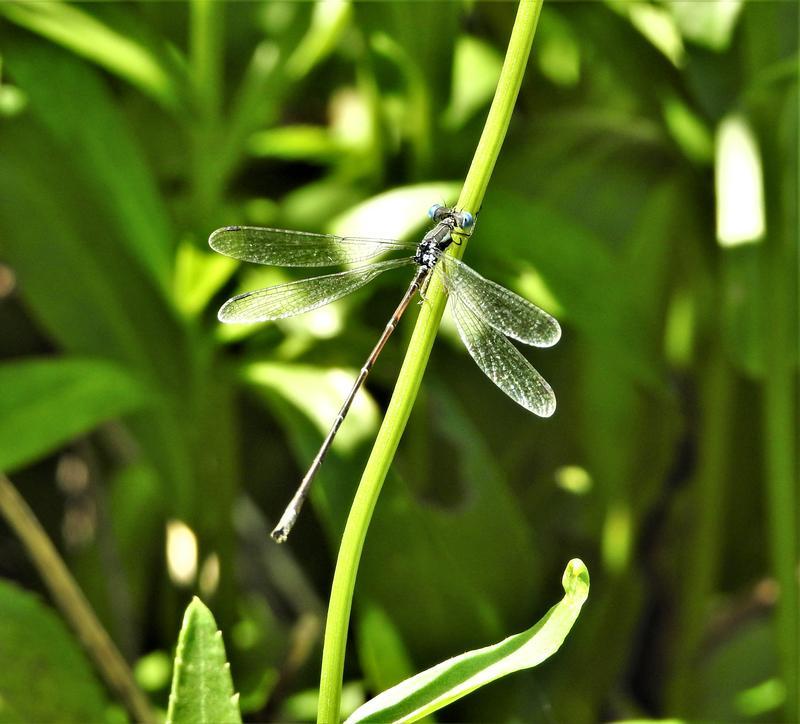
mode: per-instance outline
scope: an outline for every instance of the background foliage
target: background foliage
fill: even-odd
[[[455,196],[483,124],[515,9],[502,3],[196,3],[85,4],[5,2],[0,14],[0,463],[34,508],[154,702],[166,709],[171,659],[183,609],[195,591],[211,607],[225,636],[234,681],[246,719],[313,717],[325,604],[337,543],[352,494],[401,358],[408,321],[390,343],[346,425],[288,547],[276,547],[266,536],[312,456],[345,390],[408,281],[400,273],[320,312],[267,327],[220,328],[214,312],[231,293],[292,278],[285,270],[242,268],[206,249],[209,231],[232,222],[391,236],[419,232],[429,204]],[[796,488],[798,7],[792,2],[546,3],[518,107],[468,253],[471,266],[556,313],[566,331],[560,344],[531,358],[557,391],[559,410],[543,421],[516,407],[481,376],[446,323],[372,526],[359,575],[346,692],[351,706],[443,658],[526,629],[553,599],[565,560],[580,555],[593,573],[592,597],[563,651],[542,666],[491,685],[443,712],[449,720],[555,720],[671,716],[717,720],[790,720],[797,700],[797,493]],[[108,704],[60,631],[51,680],[26,711],[18,677],[0,677],[0,718],[16,720],[73,710],[76,721]],[[0,589],[0,670],[50,634],[33,619],[51,615],[6,583]],[[39,578],[8,529],[0,526],[0,574],[27,589],[41,590]],[[66,703],[76,690],[58,677],[79,678],[90,695]]]

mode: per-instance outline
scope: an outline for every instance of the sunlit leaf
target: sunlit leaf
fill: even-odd
[[[348,373],[343,370],[314,368],[309,366],[271,362],[263,362],[249,365],[244,371],[244,378],[262,394],[266,392],[271,396],[277,396],[289,402],[315,423],[320,433],[320,442],[335,418],[338,411],[357,375],[356,371]],[[378,416],[375,403],[362,389],[353,402],[347,421],[334,441],[334,449],[346,453],[363,441],[377,426]]]
[[[568,24],[564,20],[560,13],[553,11],[548,5],[544,5],[540,22],[537,28],[537,37],[532,52],[544,76],[556,85],[568,87],[576,85],[580,79],[581,67],[581,46]]]
[[[460,187],[457,182],[440,182],[421,184],[397,188],[377,195],[353,208],[346,213],[332,221],[330,231],[342,235],[397,239],[404,239],[428,222],[427,211],[433,204],[440,203],[446,205],[454,202]]]
[[[452,89],[450,103],[443,113],[443,123],[452,128],[460,128],[476,113],[490,101],[496,85],[502,63],[502,59],[494,47],[470,36],[464,35],[457,39],[455,49]]]
[[[492,681],[520,670],[538,665],[558,650],[576,621],[589,590],[589,574],[584,564],[578,559],[573,559],[567,566],[562,579],[565,595],[561,602],[552,607],[537,624],[525,632],[512,636],[492,646],[464,653],[423,672],[380,694],[359,709],[346,721],[350,724],[361,722],[412,722],[445,706]]]
[[[175,273],[174,286],[176,303],[183,313],[190,317],[195,316],[205,309],[210,299],[230,277],[237,265],[234,259],[213,252],[199,249],[192,243],[185,241],[179,245],[175,260]]]
[[[238,694],[234,694],[229,665],[227,661],[222,636],[210,611],[196,596],[186,609],[177,647],[172,687],[167,715],[167,724],[222,724],[242,722],[238,704]]]
[[[724,51],[729,45],[740,14],[744,4],[743,0],[726,0],[717,2],[673,2],[665,4],[665,8],[673,17],[682,35],[692,41],[717,51]]]
[[[138,26],[134,33],[135,17],[128,12],[115,8],[110,12],[102,10],[96,15],[96,9],[53,0],[43,0],[39,2],[7,2],[0,4],[0,13],[10,20],[51,40],[123,77],[168,107],[175,107],[180,104],[181,86],[174,58],[168,55],[160,40],[153,36],[142,26]]]
[[[328,2],[315,4],[312,16],[310,28],[287,61],[286,71],[290,78],[297,81],[304,76],[332,50],[346,26],[350,16],[351,4],[348,0],[332,0]]]
[[[294,161],[298,160],[319,163],[328,163],[337,159],[347,152],[347,147],[326,128],[313,126],[301,126],[300,125],[259,131],[251,137],[248,146],[251,153],[257,157],[268,157]]]
[[[717,238],[720,245],[727,247],[759,241],[763,238],[766,228],[762,164],[758,142],[746,120],[739,116],[731,116],[724,119],[717,130],[715,161],[715,180],[717,207]]]

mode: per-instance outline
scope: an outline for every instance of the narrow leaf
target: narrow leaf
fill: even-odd
[[[4,3],[0,10],[6,18],[92,61],[125,79],[171,110],[180,104],[185,87],[184,71],[160,39],[153,36],[147,27],[139,23],[134,15],[118,8],[88,8],[62,2],[44,1],[36,3],[20,2]]]
[[[173,241],[166,209],[142,149],[128,125],[118,97],[109,90],[100,71],[61,48],[18,31],[2,37],[4,66],[27,96],[29,118],[41,124],[41,129],[63,152],[70,169],[85,187],[84,194],[98,206],[106,209],[119,239],[129,250],[138,263],[157,279],[162,289],[167,290],[171,280]],[[109,244],[108,233],[99,218],[94,218],[96,234]]]
[[[234,694],[229,664],[227,662],[222,636],[210,611],[196,596],[187,608],[180,633],[175,661],[175,668],[167,716],[167,724],[180,724],[184,722],[194,724],[222,724],[228,722],[242,722],[238,704],[238,694]]]
[[[151,399],[144,386],[118,366],[105,361],[92,359],[29,359],[0,364],[0,470],[9,471],[33,461],[73,438],[90,430],[103,421],[140,408]]]
[[[34,123],[5,124],[0,140],[0,254],[17,275],[21,295],[38,324],[63,348],[74,353],[116,359],[158,384],[163,390],[177,393],[186,382],[185,333],[163,293],[121,240],[117,214],[100,204],[55,140],[37,130]]]
[[[486,684],[508,674],[538,665],[558,650],[575,622],[588,595],[589,585],[589,573],[582,561],[574,559],[569,562],[562,578],[565,595],[535,626],[524,632],[510,637],[495,645],[468,652],[439,664],[382,693],[354,712],[347,722],[411,722],[435,711]]]

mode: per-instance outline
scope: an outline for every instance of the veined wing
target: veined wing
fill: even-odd
[[[365,261],[385,252],[396,250],[412,251],[416,249],[415,244],[393,240],[337,236],[279,229],[244,226],[229,226],[214,231],[209,238],[209,244],[216,252],[238,259],[267,265],[297,267],[332,266]]]
[[[552,388],[500,331],[490,326],[472,310],[470,306],[461,296],[459,291],[450,293],[453,315],[460,337],[470,354],[481,369],[497,386],[516,402],[530,411],[542,417],[549,417],[555,411],[556,401]]]
[[[365,285],[385,270],[407,265],[414,264],[414,260],[408,257],[399,259],[388,260],[337,273],[298,280],[244,293],[229,300],[219,309],[218,318],[224,322],[239,322],[243,323],[267,321],[280,319],[301,314],[325,305],[346,295]]]
[[[561,335],[561,330],[558,323],[551,315],[522,297],[494,282],[486,279],[462,262],[445,254],[437,268],[443,268],[447,288],[451,293],[456,290],[463,303],[492,327],[507,336],[526,344],[538,347],[550,347],[557,343]]]

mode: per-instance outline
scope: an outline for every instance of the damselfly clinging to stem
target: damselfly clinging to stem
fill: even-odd
[[[537,415],[548,417],[555,411],[554,391],[506,337],[537,347],[552,347],[562,334],[556,320],[534,304],[482,276],[457,259],[444,253],[458,234],[474,226],[473,214],[436,204],[428,212],[435,225],[418,244],[394,240],[348,237],[255,227],[233,226],[216,230],[208,241],[215,251],[245,261],[285,267],[320,267],[365,262],[387,252],[414,252],[408,256],[363,264],[342,272],[298,280],[238,295],[225,303],[217,314],[221,321],[235,323],[275,320],[311,311],[353,292],[388,269],[416,265],[416,273],[398,306],[362,368],[309,469],[271,536],[278,542],[285,541],[296,520],[314,478],[357,393],[416,292],[424,292],[434,273],[440,275],[452,304],[452,314],[464,345],[483,372],[513,400]]]

